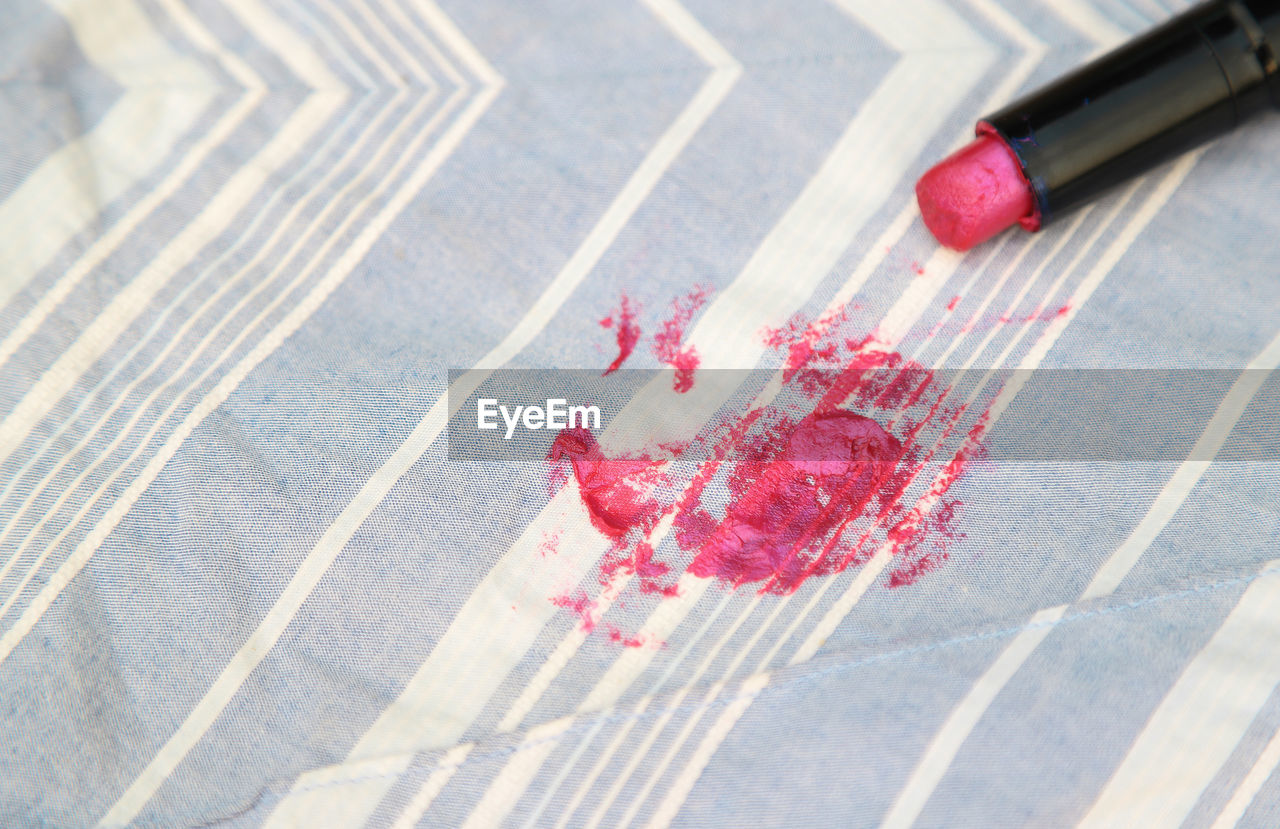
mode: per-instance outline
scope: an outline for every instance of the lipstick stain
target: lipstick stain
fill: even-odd
[[[700,285],[686,296],[675,299],[672,303],[669,317],[661,323],[661,327],[653,337],[652,352],[659,361],[675,370],[673,389],[679,393],[687,393],[693,386],[695,373],[700,364],[700,358],[695,347],[691,345],[683,345],[687,326],[708,300],[712,289]],[[607,376],[618,370],[633,353],[643,334],[635,316],[640,307],[624,294],[616,311],[599,321],[600,327],[614,330],[618,354],[602,374]]]
[[[1047,309],[1039,308],[1028,314],[1015,314],[1011,312],[1006,312],[998,315],[990,313],[986,314],[975,314],[960,327],[959,334],[966,334],[976,331],[988,331],[1002,326],[1016,323],[1025,324],[1040,322],[1050,322],[1068,315],[1072,309],[1070,304],[1065,304],[1055,309]]]
[[[596,608],[596,602],[589,598],[584,590],[578,590],[573,593],[556,596],[551,599],[552,604],[565,610],[580,619],[580,626],[585,633],[589,633],[595,628],[597,621],[593,612]]]
[[[611,315],[600,320],[600,326],[607,329],[615,329],[615,336],[618,349],[618,355],[602,374],[606,376],[618,370],[632,353],[641,336],[641,330],[635,318],[637,308],[625,294],[621,297],[619,309]]]
[[[948,556],[946,548],[950,543],[965,537],[955,526],[960,501],[952,499],[943,502],[929,513],[919,516],[920,528],[913,522],[902,522],[891,531],[890,538],[895,544],[895,554],[902,556],[908,562],[890,573],[887,585],[892,588],[900,587],[912,584],[924,575],[939,568]],[[933,537],[942,539],[942,543],[936,543],[931,549],[919,550],[930,536],[932,532]]]
[[[1049,322],[1067,315],[1072,308],[1068,303],[1054,310],[1042,310],[1038,309],[1030,314],[1022,316],[1015,316],[1011,314],[1001,315],[998,319],[999,323],[1006,324],[1017,322],[1025,323],[1038,322]]]
[[[659,331],[655,334],[652,350],[655,358],[676,370],[672,388],[679,393],[686,393],[692,388],[695,372],[701,362],[694,345],[683,346],[685,330],[695,314],[706,304],[711,292],[709,288],[700,285],[686,296],[673,301],[670,316],[663,322]]]
[[[948,303],[946,307],[947,312],[954,311],[959,304],[961,300],[961,295],[954,295]]]
[[[609,640],[624,647],[633,648],[660,647],[665,646],[665,643],[653,641],[642,633],[634,636],[628,636],[613,624],[606,625]]]
[[[749,409],[713,424],[688,444],[608,457],[587,429],[566,430],[557,437],[548,456],[555,469],[569,465],[590,522],[611,542],[598,571],[602,593],[633,582],[641,595],[676,596],[678,573],[719,580],[731,590],[751,585],[761,593],[790,594],[813,578],[831,576],[887,553],[891,562],[880,579],[888,589],[908,586],[945,565],[952,545],[965,536],[960,526],[963,504],[948,492],[980,452],[987,416],[963,403],[931,372],[869,336],[836,335],[846,319],[838,314],[807,324],[795,320],[780,329],[762,332],[763,341],[780,356],[784,391],[765,406]],[[702,290],[673,304],[673,315],[655,340],[654,355],[675,367],[685,327],[707,298]],[[552,600],[595,628],[594,606],[584,593]],[[653,646],[640,640],[606,625],[609,640],[630,647]],[[653,535],[664,518],[670,521],[670,537]]]
[[[806,325],[798,320],[793,320],[782,328],[767,328],[760,333],[764,344],[782,354],[785,376],[788,381],[802,368],[813,365],[828,365],[838,357],[839,346],[826,337],[826,328],[844,321],[844,312],[831,319]],[[869,334],[858,340],[846,339],[844,345],[851,354],[869,346],[874,340],[874,335]]]
[[[555,439],[549,454],[550,462],[569,459],[582,501],[594,526],[613,542],[600,564],[600,580],[603,587],[622,574],[634,576],[642,593],[674,596],[677,592],[677,584],[663,580],[672,571],[669,564],[655,560],[653,547],[643,540],[664,512],[661,502],[652,496],[652,491],[665,480],[661,467],[678,452],[666,446],[658,456],[642,455],[627,457],[605,458],[593,433],[583,428],[563,430]]]
[[[785,445],[771,457],[739,463],[728,487],[734,496],[722,521],[713,527],[704,514],[683,513],[676,521],[684,532],[682,542],[697,549],[688,571],[703,578],[716,577],[735,585],[769,579],[782,592],[791,592],[812,572],[834,570],[831,558],[849,521],[861,515],[866,505],[879,493],[901,453],[901,444],[874,420],[843,410],[807,416],[785,436]]]
[[[587,429],[579,427],[561,431],[554,441],[549,454],[549,461],[568,460],[572,467],[582,500],[596,529],[608,537],[619,538],[638,525],[652,523],[657,517],[661,507],[647,497],[646,491],[658,479],[660,461],[648,456],[605,458],[593,434]]]

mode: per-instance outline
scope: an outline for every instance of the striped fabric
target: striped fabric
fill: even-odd
[[[1276,280],[1280,136],[1272,117],[1154,172],[1040,234],[1010,233],[963,256],[937,248],[918,218],[911,185],[927,165],[969,138],[975,117],[1179,10],[1184,0],[677,0],[514,2],[483,0],[6,0],[0,43],[0,826],[25,826],[1215,826],[1280,824],[1280,458],[1239,460],[1240,430],[1280,405],[1280,280]],[[470,463],[448,457],[450,403],[505,368],[605,368],[616,353],[619,300],[627,297],[647,338],[696,290],[678,345],[710,370],[782,366],[766,332],[809,325],[935,367],[1246,369],[1211,397],[1186,401],[1186,451],[1170,461],[971,463],[953,485],[946,477],[951,448],[928,456],[905,495],[923,523],[946,503],[960,511],[945,560],[902,585],[891,538],[848,568],[775,593],[692,574],[668,517],[648,537],[673,579],[665,593],[602,567],[611,550],[569,478],[546,462]],[[1013,384],[992,393],[984,429],[1021,404]],[[664,361],[642,342],[627,367],[651,369]]]

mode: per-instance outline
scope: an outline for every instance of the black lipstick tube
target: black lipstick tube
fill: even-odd
[[[1048,224],[1064,213],[1095,198],[1100,193],[1227,132],[1266,109],[1280,108],[1280,77],[1276,47],[1280,45],[1280,0],[1215,0],[1197,6],[1046,87],[981,120],[978,131],[997,134],[1010,146],[1033,189],[1036,215],[1022,222],[1031,229]]]

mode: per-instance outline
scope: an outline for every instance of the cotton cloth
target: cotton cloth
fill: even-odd
[[[1280,823],[1280,484],[1266,441],[1278,410],[1280,121],[1270,114],[1033,235],[1015,230],[962,256],[938,248],[920,221],[911,188],[921,172],[970,138],[976,118],[1186,7],[1182,0],[787,0],[496,3],[491,0],[6,0],[0,47],[0,825],[15,826],[1206,826]],[[684,574],[690,558],[670,534],[654,550],[680,588],[672,597],[601,572],[611,542],[592,521],[567,466],[531,456],[483,463],[449,453],[450,398],[476,369],[604,369],[616,357],[623,296],[642,335],[625,368],[663,368],[653,337],[694,290],[706,295],[676,339],[697,351],[700,371],[782,368],[789,356],[768,334],[826,319],[840,349],[867,336],[924,367],[1226,372],[1163,405],[1186,430],[1157,457],[975,458],[945,494],[957,511],[944,556],[907,584],[891,584],[894,560],[870,559],[781,594]],[[1009,419],[1031,410],[1031,392],[1004,400]],[[1083,409],[1101,435],[1114,416]]]

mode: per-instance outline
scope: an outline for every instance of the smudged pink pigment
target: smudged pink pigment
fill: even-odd
[[[599,321],[600,326],[607,329],[614,328],[618,354],[603,373],[606,376],[618,370],[632,353],[641,336],[641,330],[635,318],[637,308],[625,294],[621,297],[619,310]]]
[[[673,301],[670,317],[662,323],[661,329],[654,335],[653,355],[665,364],[675,369],[673,387],[676,392],[685,393],[693,387],[694,374],[701,361],[693,345],[684,346],[685,330],[692,318],[705,304],[710,294],[710,288],[698,287],[686,296]]]
[[[933,373],[896,353],[881,349],[872,335],[859,338],[836,336],[845,318],[837,315],[806,325],[796,321],[780,330],[764,332],[764,341],[782,357],[785,387],[793,396],[792,408],[752,409],[730,422],[721,423],[696,441],[705,452],[691,480],[671,480],[669,461],[684,449],[667,447],[631,456],[606,457],[589,430],[565,430],[556,440],[548,457],[555,464],[569,463],[591,522],[612,544],[600,567],[600,584],[606,587],[622,576],[634,579],[641,594],[676,595],[675,572],[717,579],[734,588],[753,583],[761,592],[792,593],[812,577],[831,575],[866,562],[878,550],[887,549],[894,558],[883,583],[893,588],[909,585],[941,566],[951,545],[964,535],[957,527],[960,503],[947,494],[973,456],[984,434],[985,414],[970,430],[955,432],[964,445],[957,451],[951,439],[967,407],[951,400]],[[655,340],[654,354],[680,371],[680,347],[685,327],[706,299],[703,291],[673,303],[673,315]],[[673,519],[674,544],[663,545],[665,560],[660,560],[648,538],[664,515]],[[559,598],[556,603],[585,619],[594,618],[584,596]],[[610,630],[610,640],[635,647],[640,640]],[[714,480],[722,483],[715,491],[728,493],[727,503],[706,497]],[[682,391],[692,387],[697,355],[689,351],[691,366]]]
[[[816,563],[803,555],[805,550],[818,546],[818,557],[829,556],[840,540],[840,525],[857,516],[879,492],[901,451],[900,443],[873,420],[850,412],[834,411],[805,417],[787,436],[785,448],[758,468],[751,463],[740,464],[729,485],[734,496],[723,519],[699,540],[711,522],[697,512],[685,512],[677,520],[683,533],[682,542],[698,549],[687,571],[702,577],[717,577],[735,585],[772,579],[781,590],[792,591]]]
[[[658,461],[645,457],[605,459],[592,432],[583,428],[561,430],[553,444],[548,458],[553,462],[567,458],[572,466],[581,497],[595,527],[606,536],[619,538],[635,526],[655,520],[661,508],[645,496],[646,484],[652,483],[657,473]]]
[[[595,527],[615,542],[601,561],[601,582],[606,585],[615,575],[626,574],[637,577],[641,592],[675,595],[676,585],[661,580],[670,573],[670,564],[654,560],[654,550],[643,538],[661,516],[663,507],[648,494],[662,479],[661,467],[668,458],[643,456],[639,457],[605,458],[593,434],[588,429],[576,428],[562,431],[553,444],[549,457],[552,462],[565,458],[570,461],[582,500]]]
[[[557,552],[560,541],[560,532],[544,532],[541,541],[538,546],[538,553],[544,558]]]
[[[590,599],[584,590],[579,590],[573,593],[551,598],[551,603],[565,610],[579,618],[583,631],[589,633],[594,629],[596,622],[593,612],[596,607],[596,602]]]

